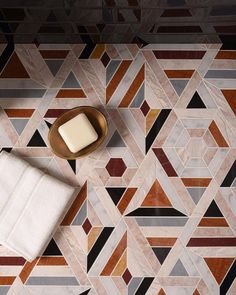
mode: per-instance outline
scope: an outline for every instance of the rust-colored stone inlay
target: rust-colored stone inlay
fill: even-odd
[[[219,284],[221,283],[226,273],[230,267],[233,262],[234,258],[204,258],[204,259],[213,275],[218,283]]]
[[[123,160],[124,159],[118,158],[111,158],[107,164],[106,167],[107,170],[110,175],[110,176],[117,177],[121,177],[124,173],[127,167],[126,166]]]

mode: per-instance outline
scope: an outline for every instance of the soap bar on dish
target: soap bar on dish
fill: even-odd
[[[92,143],[98,139],[98,135],[90,122],[87,117],[84,113],[81,113],[65,123],[58,128],[59,132],[69,149],[72,153],[75,153],[79,151]]]

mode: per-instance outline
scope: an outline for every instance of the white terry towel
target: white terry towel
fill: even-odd
[[[41,254],[45,249],[57,227],[64,216],[73,198],[75,192],[74,188],[44,173],[40,170],[31,166],[23,160],[13,155],[3,151],[0,155],[0,243],[14,251],[27,260],[31,261]]]

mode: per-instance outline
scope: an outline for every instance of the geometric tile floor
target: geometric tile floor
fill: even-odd
[[[170,45],[147,45],[141,48],[134,44],[124,45],[29,45],[15,45],[15,51],[8,53],[8,59],[0,75],[0,147],[26,158],[30,162],[58,178],[81,188],[77,197],[42,257],[30,263],[0,245],[0,294],[34,295],[101,294],[199,295],[236,294],[236,119],[236,51],[220,50],[220,44]],[[109,133],[105,143],[94,153],[83,159],[67,161],[54,156],[48,146],[47,134],[52,123],[62,112],[80,105],[92,105],[102,109],[109,122]]]

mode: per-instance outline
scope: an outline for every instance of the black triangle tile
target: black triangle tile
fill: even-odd
[[[48,245],[45,251],[44,250],[43,256],[62,256],[62,254],[55,241],[54,240],[53,238]]]
[[[164,247],[159,247],[155,248],[152,248],[152,249],[156,256],[158,260],[162,265],[168,255],[171,249],[172,248]]]
[[[75,174],[76,174],[76,160],[67,160],[72,169]]]
[[[9,153],[11,152],[12,148],[11,146],[11,148],[7,147],[3,147],[1,150],[1,151],[5,151]]]
[[[27,146],[32,147],[46,147],[46,145],[40,134],[38,130],[36,130],[29,142]]]
[[[115,205],[117,205],[124,193],[126,189],[127,188],[121,187],[116,188],[114,187],[106,187],[106,189],[112,200]]]
[[[206,108],[205,104],[204,103],[199,95],[197,91],[196,91],[193,96],[188,105],[187,108]]]
[[[106,25],[104,24],[98,24],[96,25],[100,33],[101,32],[102,32],[104,28]]]
[[[136,43],[140,49],[141,48],[142,48],[149,44],[150,43],[148,43],[144,40],[137,36],[136,36],[133,41],[133,43]]]
[[[49,129],[51,128],[52,124],[49,122],[45,120],[45,122]]]
[[[85,295],[89,294],[89,293],[91,289],[89,289],[79,294],[80,295]]]
[[[220,210],[215,201],[213,200],[207,210],[204,215],[204,217],[223,217],[223,215]]]
[[[53,12],[52,10],[47,18],[47,22],[56,22],[57,20],[57,19],[54,13]]]
[[[8,43],[1,55],[0,64],[0,72],[2,72],[2,71],[6,65],[9,61],[14,51],[15,46],[13,41],[13,37],[12,39],[9,39]],[[10,29],[6,22],[6,24],[5,29],[3,25],[1,29],[3,29],[2,30],[9,33]]]

